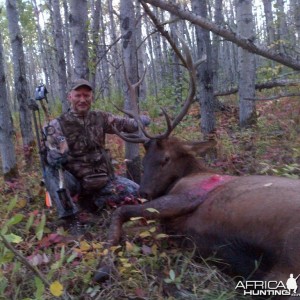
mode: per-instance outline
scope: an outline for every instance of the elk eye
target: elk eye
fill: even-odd
[[[169,156],[166,156],[161,163],[161,166],[163,166],[167,164],[169,162],[170,158]]]

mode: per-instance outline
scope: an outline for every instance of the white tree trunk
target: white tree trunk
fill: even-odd
[[[247,99],[253,99],[255,96],[255,74],[256,70],[255,65],[255,56],[242,48],[238,48],[238,63],[239,85],[238,98],[239,96],[239,106],[240,110],[239,114],[240,126],[243,127],[247,127],[251,125],[256,123],[256,116],[255,101],[249,100]],[[254,30],[252,10],[252,0],[236,0],[237,20],[237,27],[238,34],[246,38],[250,39],[254,39]]]
[[[5,180],[10,180],[17,177],[18,173],[16,161],[16,157],[15,152],[13,140],[14,140],[14,131],[11,113],[10,110],[7,93],[6,78],[5,74],[2,36],[0,32],[0,151],[2,163],[2,169]]]
[[[274,42],[275,38],[275,33],[273,16],[272,5],[273,0],[263,0],[264,11],[265,15],[266,25],[267,39],[268,45],[270,45]]]
[[[89,80],[88,53],[88,40],[87,33],[88,15],[87,0],[70,0],[70,14],[69,18],[72,35],[72,41],[74,61],[74,70],[73,79],[83,78]]]
[[[16,0],[6,0],[6,8],[8,23],[11,44],[13,57],[14,76],[15,90],[15,95],[18,101],[19,107],[19,112],[21,133],[22,137],[25,159],[29,162],[31,158],[31,153],[32,145],[34,145],[34,138],[32,128],[31,115],[28,106],[28,100],[30,96],[25,70],[26,70],[25,63],[23,48],[23,41],[20,30],[19,25],[19,13],[18,13]]]
[[[129,81],[133,84],[139,81],[138,72],[137,54],[136,43],[136,22],[134,8],[132,0],[121,0],[121,24],[122,42],[123,56],[124,66],[127,72]],[[140,182],[140,164],[139,145],[126,142],[125,154],[127,161],[127,176],[131,179],[138,183]],[[134,110],[138,115],[138,103],[133,103],[129,97],[127,85],[126,84],[125,91],[125,106],[124,104],[126,110]],[[136,95],[139,95],[138,90]],[[125,85],[125,79],[124,82]]]
[[[211,51],[212,51],[211,43],[208,31],[202,28],[198,27],[196,29],[196,37],[198,53],[198,60],[206,53],[206,61],[201,64],[198,68],[197,76],[199,89],[199,100],[201,112],[201,130],[204,135],[212,133],[215,129],[215,113],[214,115],[215,107],[215,101],[213,93],[213,86],[212,55]],[[192,6],[194,13],[195,13],[207,19],[207,5],[206,0],[192,0]]]
[[[56,48],[56,54],[58,65],[58,73],[59,93],[59,97],[62,104],[63,112],[67,111],[69,107],[67,99],[67,90],[68,92],[67,83],[67,74],[65,57],[64,44],[62,28],[62,21],[60,13],[60,7],[59,0],[49,0],[52,2],[53,14],[53,24],[55,33],[54,37]]]

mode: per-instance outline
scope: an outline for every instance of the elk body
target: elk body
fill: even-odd
[[[116,245],[120,242],[122,224],[131,218],[141,216],[147,219],[159,219],[163,227],[167,233],[188,237],[197,248],[197,254],[206,257],[214,255],[221,260],[221,267],[231,274],[248,278],[251,274],[254,279],[265,280],[281,280],[285,282],[291,273],[297,276],[300,272],[300,261],[298,257],[300,248],[300,184],[298,180],[271,176],[253,176],[237,177],[217,174],[203,166],[189,151],[191,147],[174,138],[168,138],[161,140],[150,140],[146,146],[146,153],[143,160],[144,172],[140,188],[140,192],[153,200],[141,205],[119,207],[113,214],[108,236],[109,245]],[[212,142],[205,142],[198,145],[201,152],[212,146]],[[100,268],[94,279],[100,279],[103,275],[102,271],[107,269]],[[154,212],[148,208],[155,208],[159,213]]]
[[[198,161],[191,151],[204,152],[209,148],[214,146],[214,142],[205,142],[196,144],[187,144],[169,135],[186,114],[193,100],[196,90],[195,78],[196,67],[184,42],[183,48],[186,55],[186,59],[178,55],[183,64],[187,68],[190,80],[189,89],[186,99],[179,114],[172,121],[164,109],[167,125],[167,129],[165,133],[151,137],[142,126],[139,127],[144,136],[129,137],[115,130],[115,133],[128,142],[144,143],[146,153],[143,159],[144,172],[140,187],[140,194],[152,201],[139,205],[121,206],[113,213],[109,230],[107,247],[119,244],[122,231],[122,225],[133,217],[143,217],[147,219],[159,219],[162,226],[166,232],[178,236],[186,236],[196,247],[199,256],[206,257],[214,255],[222,261],[221,267],[233,275],[238,275],[247,279],[250,275],[255,279],[286,281],[292,273],[296,277],[300,272],[300,261],[299,257],[300,245],[300,184],[299,180],[268,176],[252,176],[238,177],[218,174],[208,169]],[[94,281],[100,281],[107,277],[112,266],[112,261],[109,254],[101,264],[94,277]],[[132,85],[124,73],[129,88],[132,100],[136,101],[135,89],[139,83]],[[126,112],[140,124],[139,116]],[[170,43],[176,52],[180,52]],[[148,208],[154,208],[158,213]]]

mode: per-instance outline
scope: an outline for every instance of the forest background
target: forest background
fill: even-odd
[[[56,224],[55,209],[44,209],[44,190],[39,185],[41,175],[31,112],[28,107],[29,99],[33,98],[36,87],[43,83],[49,91],[48,98],[51,118],[68,109],[66,94],[71,82],[76,78],[88,78],[96,90],[94,107],[119,114],[114,105],[131,109],[131,103],[124,75],[124,67],[132,84],[139,81],[146,71],[145,79],[138,89],[139,111],[151,117],[150,131],[159,132],[164,126],[159,107],[164,107],[174,116],[182,105],[188,89],[188,75],[157,25],[162,24],[180,50],[185,43],[190,50],[194,61],[206,57],[205,61],[198,67],[197,80],[198,94],[187,116],[173,133],[184,139],[196,140],[214,137],[218,141],[217,154],[206,158],[208,164],[220,171],[235,175],[268,174],[300,178],[300,158],[299,135],[300,128],[299,79],[300,0],[265,0],[261,1],[215,0],[168,1],[156,0],[141,1],[57,0],[38,1],[0,0],[0,150],[2,165],[1,199],[0,276],[0,299],[51,299],[55,296],[65,299],[118,299],[122,297],[133,299],[161,299],[165,298],[188,299],[239,299],[230,280],[206,264],[196,264],[189,253],[172,249],[170,240],[160,234],[156,223],[134,235],[126,236],[126,247],[115,249],[118,260],[119,277],[100,287],[89,283],[100,256],[105,255],[102,245],[110,212],[104,212],[84,237],[74,240]],[[133,162],[139,161],[142,150],[138,146],[123,142],[114,135],[107,139],[108,146],[112,151],[117,172],[139,181],[140,171]],[[47,119],[42,112],[42,122]],[[156,25],[153,16],[158,20]]]

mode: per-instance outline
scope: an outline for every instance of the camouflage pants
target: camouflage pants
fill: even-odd
[[[101,209],[106,206],[110,207],[114,207],[125,204],[138,204],[137,199],[138,195],[139,185],[132,181],[124,177],[118,176],[111,180],[102,188],[98,190],[88,191],[82,189],[78,190],[78,188],[80,185],[79,181],[74,178],[69,172],[65,172],[65,178],[66,186],[70,191],[71,195],[76,199],[78,194],[78,202],[81,207],[88,210],[93,211]]]
[[[74,215],[78,210],[78,206],[91,212],[95,212],[106,207],[115,207],[124,204],[137,204],[139,185],[132,181],[124,177],[118,176],[111,180],[103,187],[98,190],[89,191],[83,190],[79,181],[68,171],[64,171],[64,186],[72,198],[74,203],[73,208]],[[52,191],[51,196],[55,203],[59,218],[63,218],[70,215],[71,211],[66,211],[60,201],[56,196],[56,192],[59,188],[58,171],[54,168],[47,166],[47,170],[48,186],[50,186]]]

